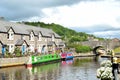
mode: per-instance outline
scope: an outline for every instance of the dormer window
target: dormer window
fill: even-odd
[[[34,35],[32,31],[30,34],[30,40],[33,41],[34,41]]]
[[[41,33],[39,33],[38,38],[39,41],[42,41],[42,38]]]
[[[45,42],[47,42],[47,38],[45,38]]]
[[[21,39],[24,40],[25,40],[25,35],[21,35]]]
[[[53,33],[52,36],[52,41],[55,41],[55,38]]]
[[[14,38],[14,33],[12,29],[11,28],[8,32],[8,40],[13,40]]]

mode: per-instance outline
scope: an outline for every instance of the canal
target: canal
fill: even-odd
[[[0,71],[0,80],[99,80],[96,77],[96,71],[99,67],[99,62],[97,61],[92,57],[78,57],[80,58],[75,58],[72,60],[62,61],[48,64],[40,65],[33,66],[32,68],[27,68],[24,66],[11,67],[5,68],[1,68]]]

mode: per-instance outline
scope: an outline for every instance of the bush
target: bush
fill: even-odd
[[[17,58],[18,57],[22,56],[22,54],[20,48],[16,47],[14,51],[14,52]]]
[[[76,52],[79,53],[84,53],[92,51],[90,50],[92,49],[88,46],[84,46],[80,45],[82,46],[77,46],[76,48]]]
[[[71,44],[73,43],[70,44],[70,43],[66,46],[69,48],[75,48],[75,51],[78,53],[83,53],[90,52],[92,50],[90,46],[85,46],[78,44],[73,44],[75,43]]]
[[[112,64],[110,60],[103,60],[105,61],[101,62],[100,66],[101,64],[101,67],[97,69],[97,78],[99,78],[101,80],[113,80],[113,76],[114,77],[112,73]]]

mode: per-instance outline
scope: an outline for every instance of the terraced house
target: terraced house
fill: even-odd
[[[61,37],[50,29],[47,29],[39,27],[31,26],[23,24],[16,23],[7,21],[5,19],[1,18],[0,19],[0,53],[3,54],[5,53],[6,49],[7,49],[9,53],[14,53],[15,48],[18,47],[19,47],[22,53],[22,54],[26,54],[27,51],[31,52],[46,53],[50,52],[52,53],[56,51],[56,49],[64,49],[65,45],[61,39]]]

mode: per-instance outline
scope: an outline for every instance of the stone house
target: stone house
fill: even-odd
[[[45,53],[52,52],[50,53],[57,51],[55,50],[59,48],[64,49],[65,45],[61,39],[61,37],[50,29],[43,28],[39,27],[31,26],[23,24],[11,22],[7,21],[3,19],[0,19],[0,53],[5,53],[6,49],[8,49],[8,52],[13,53],[15,49],[15,47],[19,47],[22,53],[25,54],[27,51],[32,52]]]

